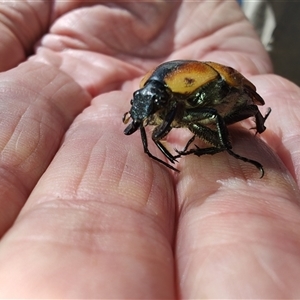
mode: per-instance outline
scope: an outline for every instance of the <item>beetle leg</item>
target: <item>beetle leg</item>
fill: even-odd
[[[203,114],[206,118],[203,120],[208,119],[215,122],[217,129],[217,139],[216,136],[215,131],[207,127],[203,126],[203,124],[200,128],[198,123],[195,127],[194,129],[192,124],[192,132],[194,132],[197,136],[197,129],[199,130],[201,127],[203,132],[202,134],[205,139],[211,144],[218,148],[226,149],[230,149],[232,148],[231,144],[229,140],[229,135],[227,127],[223,118],[219,115],[215,109],[203,109]]]
[[[256,120],[256,129],[258,133],[263,133],[261,132],[265,131],[266,127],[265,128],[264,124],[266,121],[266,120],[270,114],[271,112],[271,108],[268,108],[268,110],[264,117],[262,115],[258,110],[258,112],[255,116]]]
[[[161,125],[157,126],[154,130],[152,135],[152,139],[155,141],[159,140],[166,136],[171,130],[172,129],[171,124],[173,121],[176,115],[177,109],[177,105],[172,107],[165,117]]]
[[[207,127],[200,124],[192,124],[188,127],[192,132],[206,142],[214,146],[214,148],[220,149],[220,151],[223,151],[227,149],[231,149],[232,147],[230,143],[228,138],[228,134],[226,126],[219,128],[219,126],[217,126],[217,131],[211,129]]]
[[[226,149],[219,148],[215,147],[201,148],[196,145],[194,146],[197,147],[184,152],[183,151],[179,151],[179,152],[181,156],[185,156],[188,155],[193,154],[197,156],[207,155],[206,154],[212,155],[225,151]]]
[[[214,117],[217,128],[217,132],[211,129],[200,124],[193,124],[188,127],[194,134],[212,144],[214,147],[205,148],[201,148],[197,147],[188,151],[178,153],[181,155],[185,155],[192,154],[199,156],[206,154],[212,155],[223,151],[227,151],[230,155],[245,162],[251,163],[257,168],[258,168],[261,173],[261,179],[264,175],[264,170],[262,165],[258,162],[239,155],[231,150],[232,147],[229,140],[229,136],[227,128],[223,118],[212,110],[207,110],[205,113],[208,119],[209,115],[209,112],[214,113],[210,117],[212,120]]]
[[[231,148],[231,144],[230,144],[228,131],[224,120],[218,113],[216,109],[212,108],[201,108],[201,110],[195,110],[192,112],[190,111],[184,119],[186,125],[194,134],[202,139],[207,142],[219,148]],[[210,129],[207,125],[216,125],[217,130]]]
[[[183,150],[179,150],[175,149],[175,151],[179,154],[173,157],[178,158],[182,155],[184,155],[188,152],[187,150],[193,141],[194,141],[196,137],[195,133],[188,141],[186,145]]]
[[[230,149],[233,147],[227,147],[225,143],[224,146],[226,147],[226,151],[232,156],[236,158],[245,162],[251,163],[253,165],[261,172],[261,179],[264,175],[264,169],[262,165],[258,162],[245,157],[241,156],[237,154]],[[219,131],[223,125],[224,126],[227,128],[223,120],[222,120],[223,122],[217,123],[217,127]],[[263,130],[262,132],[266,129],[264,125],[263,124],[270,113],[271,111],[269,110],[268,114],[263,119],[263,123],[261,123]],[[255,116],[257,121],[258,115],[262,117],[261,113],[260,112],[256,106],[257,110],[257,112]],[[256,130],[260,133],[260,128],[259,128]],[[221,119],[223,118],[219,118],[219,122]],[[227,132],[227,137],[225,138],[228,138],[228,134]],[[259,122],[258,124],[260,124]],[[221,132],[222,134],[222,131]]]
[[[271,111],[270,107],[268,111],[265,116],[264,118],[256,105],[249,105],[247,106],[242,108],[229,115],[224,118],[225,123],[228,125],[235,123],[253,116],[255,117],[256,125],[257,126],[250,129],[255,129],[258,131],[255,133],[260,133],[264,132],[266,128],[264,125],[265,122],[271,112]]]
[[[170,161],[173,163],[177,162],[176,159],[166,148],[160,141],[163,138],[172,130],[171,124],[176,116],[177,106],[175,106],[171,108],[171,109],[165,117],[165,118],[161,125],[157,126],[154,130],[152,134],[152,138],[154,142],[156,145],[160,150],[168,159]]]
[[[240,108],[233,113],[230,114],[225,117],[224,118],[225,123],[228,125],[235,123],[254,116],[256,119],[259,118],[259,113],[261,116],[261,114],[257,106],[255,105],[250,105]],[[263,118],[262,115],[261,118]]]
[[[151,158],[155,160],[169,168],[177,172],[179,172],[179,170],[178,170],[169,164],[155,156],[149,151],[148,147],[147,136],[145,130],[145,129],[142,125],[140,128],[142,142],[143,144],[144,152]],[[168,153],[168,151],[162,144],[158,142],[158,143],[162,145],[162,149],[163,147]],[[163,153],[166,157],[166,155],[156,143],[156,144],[158,147]]]
[[[235,153],[231,150],[230,149],[226,149],[227,152],[232,156],[245,162],[247,162],[253,164],[261,173],[260,179],[261,178],[263,177],[265,172],[264,173],[264,169],[262,165],[258,162],[254,160],[249,159],[245,157],[239,155]]]
[[[194,146],[197,147],[188,151],[178,151],[179,155],[178,156],[194,154],[194,155],[199,156],[207,154],[212,155],[225,151],[227,151],[229,154],[237,159],[253,164],[261,173],[260,179],[264,176],[264,169],[262,165],[258,162],[245,157],[239,155],[234,152],[230,149],[226,148],[226,149],[214,147],[205,148],[201,148],[196,145]]]
[[[164,156],[168,158],[168,160],[172,162],[173,163],[177,162],[176,158],[178,158],[177,156],[173,156],[167,149],[160,141],[154,141],[156,145],[164,155]]]
[[[211,149],[219,149],[212,154],[224,151],[228,148],[231,149],[232,147],[229,141],[228,136],[229,136],[226,125],[222,117],[218,114],[216,110],[210,108],[208,109],[203,109],[197,112],[197,120],[199,123],[193,123],[187,127],[194,133],[193,137],[189,139],[184,149],[180,151],[176,149],[174,150],[179,154],[174,157],[177,158],[183,155],[194,153],[193,149],[189,151],[187,151],[188,148],[194,140],[196,136],[200,137],[200,138],[209,143],[215,146],[211,148]],[[200,123],[202,121],[212,123],[212,120],[214,120],[217,126],[218,130],[216,131],[209,128],[201,124]],[[206,149],[210,149],[210,148],[203,148]],[[195,146],[199,149],[201,148]],[[199,119],[199,115],[201,116]]]

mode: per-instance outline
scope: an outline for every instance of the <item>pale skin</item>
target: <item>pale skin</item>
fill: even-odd
[[[299,156],[300,134],[300,88],[287,80],[272,74],[272,67],[267,55],[250,25],[234,1],[126,3],[64,2],[52,3],[44,1],[23,2],[17,1],[0,4],[0,34],[2,41],[0,49],[0,120],[1,124],[0,213],[0,295],[4,298],[190,299],[217,298],[300,298],[300,210],[299,206],[300,160]],[[253,123],[247,121],[230,127],[235,152],[260,162],[265,168],[264,179],[254,166],[235,159],[225,153],[200,158],[192,155],[182,158],[175,166],[182,171],[178,174],[144,155],[139,133],[125,137],[122,116],[130,107],[130,99],[144,73],[164,61],[174,59],[211,60],[234,67],[255,84],[266,105],[260,108],[263,114],[271,107],[272,112],[266,123],[267,130],[261,135],[254,136]],[[168,136],[169,149],[187,143],[186,131],[173,130]],[[151,153],[165,159],[149,139]]]

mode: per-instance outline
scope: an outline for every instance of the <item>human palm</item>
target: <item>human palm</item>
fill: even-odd
[[[3,237],[0,243],[0,296],[7,298],[128,298],[132,299],[265,298],[297,298],[300,294],[298,280],[300,271],[299,147],[299,88],[287,80],[271,74],[270,61],[253,30],[235,2],[226,1],[130,3],[54,2],[54,15],[50,17],[51,3],[43,2],[1,4],[2,18],[1,34],[2,38],[0,86],[1,124],[0,230]],[[182,171],[178,174],[150,159],[144,154],[139,134],[125,137],[122,116],[129,108],[132,95],[144,73],[161,62],[173,59],[211,60],[234,67],[254,83],[268,106],[260,108],[263,113],[272,106],[272,112],[266,123],[267,129],[260,138],[247,129],[254,125],[246,122],[231,127],[233,149],[238,153],[262,163],[266,173],[262,180],[256,168],[224,153],[200,158],[192,155],[181,158],[176,166]],[[187,135],[184,130],[174,129],[168,136],[169,148],[186,145]],[[29,51],[42,34],[33,55],[27,59]],[[164,159],[149,140],[151,152]]]

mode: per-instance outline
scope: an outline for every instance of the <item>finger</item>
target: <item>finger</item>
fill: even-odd
[[[45,31],[49,24],[51,9],[51,1],[5,1],[0,4],[0,34],[1,38],[0,51],[0,71],[5,71],[15,66],[26,58],[33,50],[33,46]]]
[[[1,124],[0,147],[1,152],[0,169],[0,188],[2,195],[0,202],[0,237],[6,231],[13,222],[35,184],[50,162],[57,150],[63,134],[74,118],[88,103],[89,97],[71,78],[51,67],[35,63],[25,63],[12,70],[0,74],[0,116]]]
[[[233,141],[233,149],[238,153],[260,161],[265,168],[265,176],[259,180],[259,173],[253,166],[237,160],[224,153],[205,157],[185,157],[178,185],[178,196],[180,210],[176,249],[178,281],[181,297],[185,299],[216,298],[236,299],[241,298],[291,298],[299,296],[300,255],[299,251],[300,239],[300,234],[296,229],[300,225],[299,190],[293,179],[275,154],[266,145],[244,135],[236,137]]]
[[[269,73],[272,69],[270,58],[258,37],[253,27],[245,16],[237,1],[220,1],[183,1],[177,14],[179,16],[176,23],[175,30],[174,44],[168,60],[177,59],[193,59],[207,61],[214,61],[234,68],[246,75],[253,74]]]
[[[116,58],[101,54],[83,50],[68,50],[66,49],[62,52],[51,51],[42,47],[38,49],[37,54],[29,60],[31,61],[37,62],[54,66],[67,74],[71,77],[84,89],[92,96],[96,96],[107,91],[116,90],[123,88],[124,82],[142,75],[141,70],[128,63],[116,59]]]
[[[94,1],[92,6],[85,1],[79,1],[75,2],[59,3],[56,7],[57,14],[65,13],[58,18],[51,28],[49,33],[42,41],[42,46],[57,51],[62,51],[66,49],[78,49],[85,50],[87,49],[110,56],[118,57],[122,60],[130,60],[143,67],[144,61],[137,58],[150,56],[153,59],[153,47],[149,47],[149,44],[154,42],[156,55],[163,56],[166,52],[165,48],[170,49],[172,36],[164,35],[160,33],[163,29],[169,31],[169,26],[166,26],[166,22],[170,14],[174,9],[174,5],[170,3],[156,2],[147,3],[143,2],[138,3],[136,2],[131,3],[117,2],[104,5],[102,1]],[[69,13],[64,12],[75,7],[78,8]],[[158,47],[158,44],[164,43],[164,47]],[[83,5],[86,7],[78,7]]]
[[[255,78],[254,82],[266,101],[266,106],[272,107],[272,111],[267,121],[267,126],[272,130],[266,130],[263,136],[266,141],[275,151],[299,185],[300,185],[300,166],[299,155],[300,135],[299,133],[300,121],[299,117],[300,113],[300,105],[299,101],[300,95],[300,88],[293,83],[281,77],[274,75],[268,75],[266,76],[259,76]]]
[[[123,134],[122,113],[126,111],[123,93],[117,92],[99,96],[87,110],[78,117],[67,133],[61,148],[34,190],[16,223],[3,240],[0,250],[0,295],[13,297],[85,298],[164,299],[174,299],[174,293],[172,249],[174,208],[174,194],[169,170],[145,157],[139,135],[133,135],[131,139]],[[122,109],[118,108],[120,103],[124,103]]]

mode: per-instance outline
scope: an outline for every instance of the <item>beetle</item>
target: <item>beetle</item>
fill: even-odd
[[[227,126],[253,116],[256,124],[256,132],[261,133],[265,131],[265,122],[271,111],[270,107],[264,117],[258,109],[258,105],[264,105],[265,103],[261,96],[257,93],[254,85],[235,69],[215,62],[204,62],[192,60],[174,60],[162,64],[147,73],[141,81],[139,89],[133,93],[130,110],[123,115],[123,123],[127,124],[131,118],[132,122],[124,130],[125,135],[130,135],[139,129],[145,153],[151,158],[173,170],[178,171],[175,167],[155,156],[149,151],[147,137],[145,129],[146,125],[155,125],[152,135],[152,140],[164,155],[171,163],[175,163],[179,157],[191,154],[199,156],[206,154],[214,154],[225,151],[235,158],[251,164],[261,171],[261,179],[264,175],[264,168],[259,162],[236,154],[232,149]],[[173,156],[160,141],[170,132],[172,128],[187,128],[193,133],[193,137],[189,140],[182,151],[176,150],[177,154]],[[195,144],[195,148],[189,149],[196,136],[212,146],[202,149]]]

